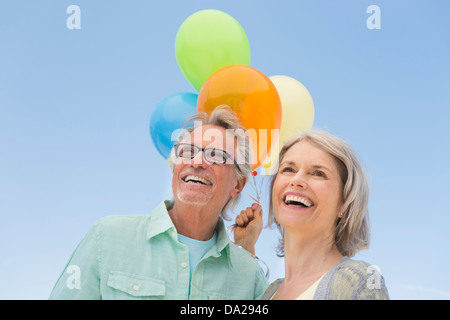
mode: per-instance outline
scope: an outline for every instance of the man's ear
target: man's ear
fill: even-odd
[[[240,194],[244,187],[247,181],[247,179],[246,178],[242,178],[237,180],[230,193],[230,196],[233,198],[235,198]]]

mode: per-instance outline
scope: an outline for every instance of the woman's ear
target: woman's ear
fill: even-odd
[[[340,219],[342,219],[345,214],[346,209],[344,207],[344,203],[340,202],[342,203],[340,204],[338,210],[338,214],[337,218]]]

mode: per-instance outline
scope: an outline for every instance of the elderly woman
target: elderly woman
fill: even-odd
[[[369,244],[368,203],[369,191],[366,177],[352,149],[342,140],[328,133],[320,131],[310,131],[294,138],[283,146],[280,152],[278,170],[271,180],[270,193],[269,224],[276,224],[282,236],[279,243],[278,256],[285,256],[285,278],[276,280],[266,291],[263,299],[325,300],[330,299],[389,299],[383,277],[378,273],[377,268],[365,262],[349,259],[360,250],[367,249]],[[254,203],[251,208],[242,211],[236,218],[235,241],[252,253],[262,227],[262,208]]]

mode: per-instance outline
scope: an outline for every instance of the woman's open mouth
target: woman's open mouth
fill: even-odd
[[[312,201],[303,196],[291,194],[286,194],[283,199],[284,204],[289,207],[298,208],[309,208],[313,206],[314,204]]]

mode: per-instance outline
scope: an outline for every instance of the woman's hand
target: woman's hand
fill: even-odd
[[[234,243],[241,245],[245,249],[251,253],[255,255],[255,245],[258,238],[262,230],[263,223],[262,218],[262,208],[258,203],[253,203],[252,207],[248,207],[244,210],[237,216],[235,220],[236,226],[234,230]]]

